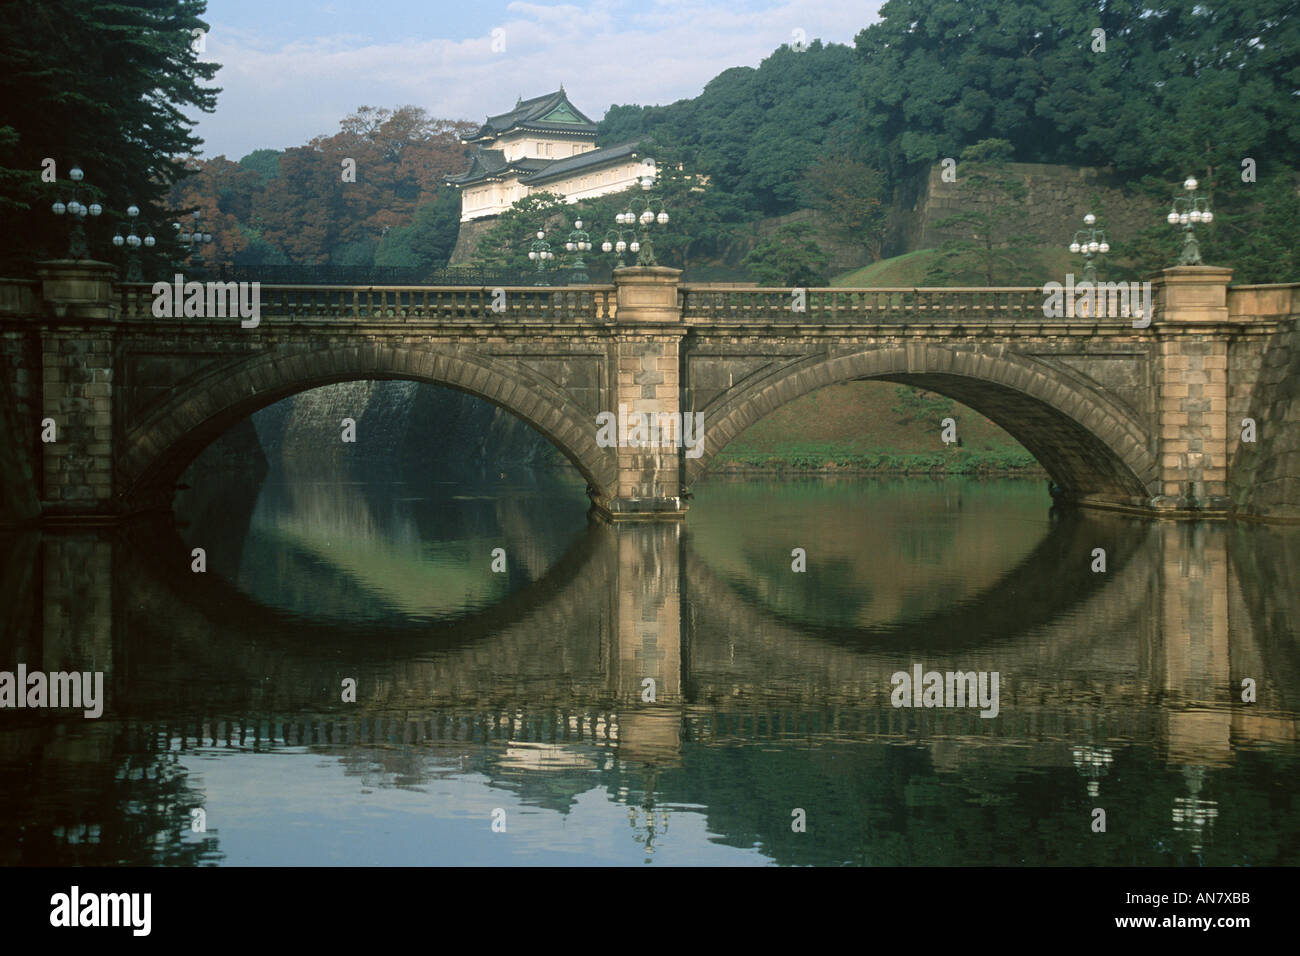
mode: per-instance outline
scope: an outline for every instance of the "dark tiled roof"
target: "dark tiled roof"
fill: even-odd
[[[570,102],[562,88],[556,92],[518,102],[515,108],[508,112],[489,117],[479,129],[464,141],[469,142],[494,138],[513,129],[525,129],[594,136],[596,131],[596,125]]]
[[[495,150],[476,148],[471,155],[470,167],[466,172],[458,176],[445,178],[448,183],[460,183],[478,180],[498,173],[506,169],[507,165],[502,150]]]
[[[503,150],[476,148],[471,157],[470,167],[464,174],[444,178],[445,183],[456,185],[464,185],[505,174],[514,171],[527,175],[542,169],[551,164],[552,160],[537,158],[523,158],[512,161],[505,160]]]
[[[558,178],[586,169],[596,167],[635,156],[637,143],[632,142],[614,146],[592,150],[570,157],[552,161],[543,169],[521,178],[523,182],[534,184]]]
[[[555,180],[583,170],[595,168],[636,157],[637,140],[627,143],[591,150],[577,155],[556,160],[540,158],[522,158],[512,161],[506,161],[502,150],[476,148],[472,155],[470,169],[464,174],[445,178],[445,183],[461,186],[517,172],[522,183],[538,184]]]

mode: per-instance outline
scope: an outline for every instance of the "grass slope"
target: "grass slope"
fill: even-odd
[[[829,284],[840,287],[899,287],[906,288],[926,286],[925,275],[928,269],[941,255],[938,249],[924,249],[872,263],[861,268],[832,277]],[[1030,257],[1034,275],[1043,276],[1042,283],[1049,280],[1064,281],[1064,277],[1069,271],[1081,276],[1083,266],[1081,258],[1072,254],[1063,246],[1044,246],[1032,251]]]
[[[714,470],[731,472],[761,470],[869,471],[899,473],[1019,473],[1036,477],[1044,475],[1030,454],[1008,433],[975,411],[955,403],[946,411],[912,413],[905,408],[899,392],[906,387],[891,382],[863,381],[828,386],[779,408],[747,429],[720,452]],[[941,418],[953,417],[961,446],[941,442]]]

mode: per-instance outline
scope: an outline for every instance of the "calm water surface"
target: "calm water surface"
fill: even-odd
[[[1038,482],[716,480],[699,487],[687,523],[609,526],[589,519],[581,481],[523,474],[397,480],[387,473],[341,479],[302,465],[252,486],[236,476],[181,495],[177,520],[92,532],[0,537],[0,669],[103,670],[109,700],[98,721],[65,711],[0,710],[0,863],[11,864],[1177,864],[1300,864],[1299,531],[1247,525],[1158,523],[1109,516],[1056,514]],[[999,715],[982,719],[977,708],[894,708],[891,675],[922,670],[998,672]],[[193,548],[205,549],[207,573],[191,571]],[[1107,832],[1092,833],[1093,808],[1106,810]],[[806,551],[807,572],[792,572],[793,549]],[[1094,548],[1106,550],[1106,572],[1092,572]],[[1241,702],[1244,679],[1255,681],[1256,702]],[[356,681],[356,703],[341,700],[345,679]]]

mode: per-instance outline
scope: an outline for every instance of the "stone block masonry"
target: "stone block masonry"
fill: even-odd
[[[1045,243],[1056,243],[1082,226],[1082,217],[1088,211],[1098,214],[1112,244],[1134,236],[1151,221],[1158,221],[1164,214],[1152,202],[1127,193],[1124,182],[1105,168],[1024,163],[1011,163],[1008,170],[1026,185],[1026,231]],[[886,257],[938,246],[953,233],[937,225],[960,211],[965,201],[957,183],[942,180],[943,165],[936,164],[909,183],[904,183],[896,192],[889,214],[889,230],[884,253]]]
[[[425,381],[479,396],[538,431],[581,471],[596,510],[613,521],[682,518],[692,493],[723,446],[771,411],[825,385],[870,378],[909,383],[950,396],[1005,427],[1039,460],[1070,503],[1154,516],[1300,521],[1300,285],[1229,287],[1229,269],[1176,266],[1153,277],[1156,316],[1147,329],[1120,318],[1046,318],[1039,290],[811,290],[797,313],[789,291],[682,284],[679,271],[660,267],[616,269],[612,286],[507,289],[507,311],[495,312],[483,290],[263,286],[261,321],[255,329],[225,317],[158,318],[137,287],[116,285],[106,263],[45,263],[40,282],[0,282],[0,413],[13,441],[0,460],[6,502],[0,523],[15,526],[31,520],[104,520],[169,506],[178,478],[200,449],[265,405],[325,383],[376,380]],[[598,439],[598,416],[621,409],[668,420],[700,416],[703,449],[668,443],[611,446]],[[1256,419],[1258,442],[1242,441],[1242,418]],[[55,421],[56,441],[39,441],[45,418]]]

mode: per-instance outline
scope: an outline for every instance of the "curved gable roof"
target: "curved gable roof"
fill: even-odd
[[[558,91],[518,102],[513,110],[489,117],[481,127],[463,141],[472,142],[494,139],[508,132],[521,129],[542,131],[586,137],[595,137],[596,125],[570,102],[562,87]]]

